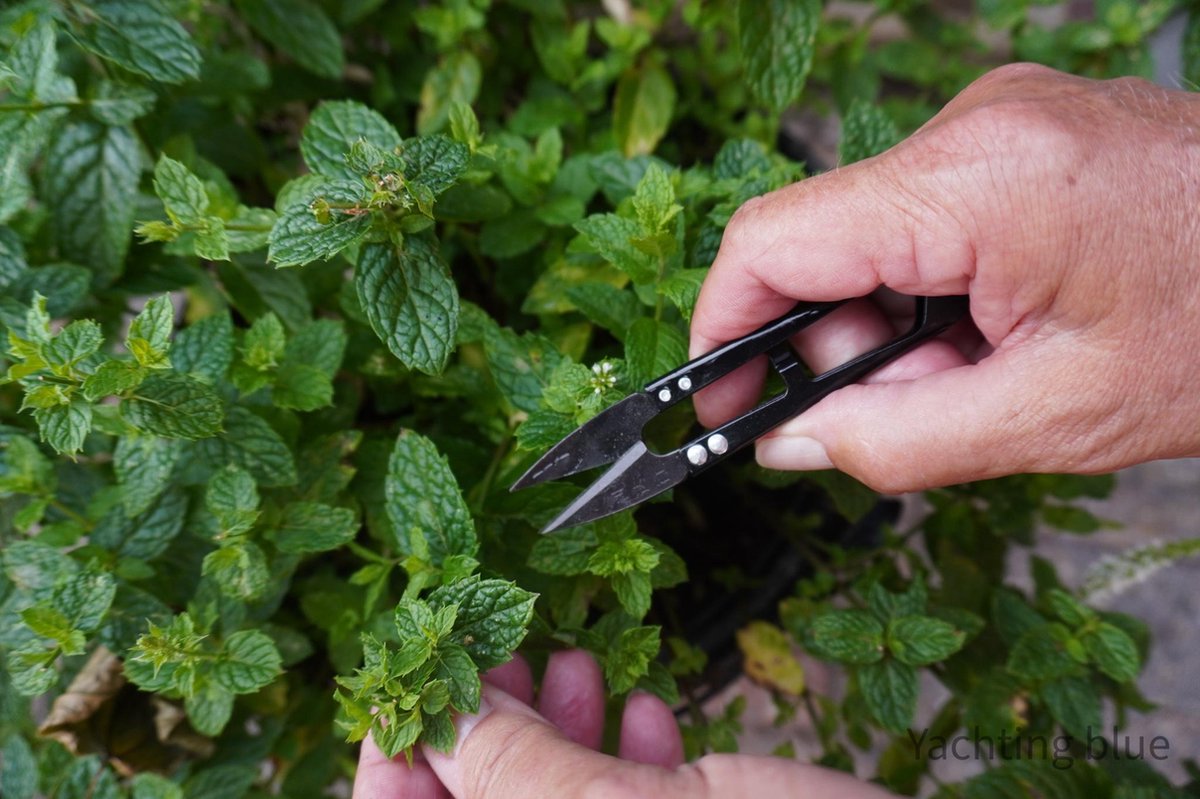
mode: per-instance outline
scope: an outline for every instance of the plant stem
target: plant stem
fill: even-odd
[[[51,499],[48,506],[59,512],[81,526],[84,530],[89,532],[94,529],[94,523],[81,514],[67,506],[57,499]]]

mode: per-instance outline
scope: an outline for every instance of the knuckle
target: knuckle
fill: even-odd
[[[1022,88],[1032,85],[1043,85],[1049,81],[1058,79],[1062,73],[1039,64],[1024,62],[1016,62],[994,68],[971,83],[964,92],[971,93],[991,93],[1000,90],[1010,90],[1014,88]]]

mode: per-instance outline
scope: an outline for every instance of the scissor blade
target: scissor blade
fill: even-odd
[[[564,477],[592,468],[617,461],[632,445],[641,442],[642,427],[659,412],[656,404],[650,396],[639,391],[611,406],[565,437],[540,458],[510,489],[514,491],[539,483]]]
[[[594,483],[580,495],[557,517],[543,529],[542,533],[549,533],[561,528],[585,523],[607,516],[638,504],[682,482],[688,476],[688,469],[680,457],[659,455],[649,451],[640,439]]]

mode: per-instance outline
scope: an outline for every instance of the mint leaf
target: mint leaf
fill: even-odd
[[[402,250],[388,244],[366,246],[362,250],[355,273],[355,283],[359,300],[373,329],[394,355],[407,366],[431,374],[441,373],[454,348],[459,312],[459,299],[456,286],[445,263],[432,246],[419,239],[407,239]]]
[[[673,80],[668,72],[660,66],[648,65],[627,71],[617,83],[613,111],[613,132],[619,147],[626,157],[652,153],[667,131],[674,111],[676,93]]]
[[[92,426],[92,406],[85,402],[75,400],[67,403],[35,410],[33,415],[38,425],[41,438],[59,453],[72,454],[80,450]]]
[[[1046,592],[1045,599],[1054,615],[1071,627],[1079,627],[1097,617],[1095,612],[1085,606],[1077,599],[1061,589],[1053,588]]]
[[[543,390],[550,384],[552,373],[564,358],[549,340],[535,334],[518,335],[514,331],[491,324],[486,328],[484,344],[488,365],[498,389],[515,408],[531,413],[540,410]]]
[[[245,602],[253,601],[261,596],[269,586],[271,575],[265,555],[257,545],[248,541],[240,541],[221,547],[205,556],[202,565],[201,574],[215,581],[223,593],[235,599]]]
[[[892,620],[887,627],[887,647],[898,660],[912,666],[920,666],[944,660],[961,648],[966,635],[947,622],[927,616],[909,615]]]
[[[821,3],[816,0],[739,0],[736,13],[742,64],[746,80],[757,99],[778,114],[800,95],[812,66],[816,36],[821,14]]]
[[[269,684],[281,673],[281,661],[279,653],[270,637],[256,629],[233,633],[225,641],[219,657],[213,668],[213,677],[220,686],[235,694],[252,693]]]
[[[176,224],[196,223],[205,216],[209,203],[208,197],[200,180],[182,163],[164,155],[159,158],[154,169],[154,183],[155,192],[162,201],[169,218]]]
[[[884,630],[880,622],[869,613],[859,610],[840,610],[821,614],[812,620],[807,637],[808,647],[812,653],[822,658],[850,664],[868,664],[877,662],[883,657],[884,641]]]
[[[476,576],[434,589],[428,597],[430,605],[436,609],[457,605],[458,609],[451,639],[464,647],[480,670],[487,670],[508,661],[512,653],[523,639],[532,616],[536,595],[519,588],[515,584],[499,579],[482,579]]]
[[[475,556],[479,547],[473,521],[448,463],[429,440],[412,431],[404,430],[397,437],[389,459],[385,485],[386,511],[398,539],[395,543],[403,553],[412,554],[411,535],[419,535],[425,540],[433,566],[439,566],[450,555]]]
[[[880,154],[900,141],[901,137],[896,125],[883,109],[860,98],[853,102],[842,121],[842,135],[839,145],[839,161],[843,166]]]
[[[123,557],[151,560],[161,555],[182,530],[188,505],[187,495],[178,489],[169,489],[154,500],[145,512],[131,518],[122,506],[114,505],[100,520],[90,535],[90,543]]]
[[[131,323],[126,340],[126,346],[141,366],[148,368],[168,368],[171,364],[168,358],[170,339],[174,326],[174,308],[168,295],[161,295],[148,301]]]
[[[46,155],[43,177],[44,199],[54,222],[49,228],[53,232],[62,257],[88,266],[105,282],[120,273],[130,242],[141,164],[141,157],[136,139],[130,128],[105,126],[92,122],[80,121],[67,124],[55,139]],[[130,7],[141,4],[129,1]]]
[[[1073,639],[1069,630],[1057,622],[1034,626],[1022,634],[1010,651],[1006,669],[1015,676],[1032,680],[1051,680],[1078,675],[1081,665],[1070,652]]]
[[[695,305],[703,282],[707,275],[708,269],[689,269],[676,270],[657,285],[657,292],[667,298],[679,310],[685,321],[690,322]]]
[[[186,697],[184,704],[188,720],[196,731],[202,735],[216,736],[223,730],[232,715],[234,695],[218,684],[208,684],[196,693]]]
[[[321,503],[301,502],[288,505],[284,510],[283,517],[273,535],[273,541],[282,552],[295,553],[307,553],[325,551],[342,546],[353,539],[360,525],[351,509],[332,507]]]
[[[235,406],[228,409],[224,422],[224,433],[201,441],[196,445],[204,461],[213,466],[234,465],[246,470],[260,486],[269,487],[292,485],[297,481],[296,465],[291,451],[276,431],[263,419],[245,408]]]
[[[651,662],[657,657],[661,646],[660,635],[661,631],[658,626],[641,626],[629,628],[621,632],[602,658],[605,677],[611,691],[616,694],[623,694],[633,689],[641,679],[648,674]]]
[[[1109,622],[1101,622],[1093,629],[1084,631],[1080,636],[1091,660],[1105,674],[1118,682],[1130,682],[1135,679],[1141,668],[1140,659],[1135,641],[1124,631]]]
[[[482,686],[478,674],[479,668],[463,646],[445,642],[437,647],[435,654],[436,665],[433,674],[433,679],[444,680],[449,690],[449,701],[457,711],[469,713],[478,712]]]
[[[341,77],[344,67],[344,55],[338,31],[321,7],[309,0],[237,0],[236,4],[243,17],[254,31],[309,71],[322,77],[334,79]]]
[[[288,341],[284,352],[283,363],[285,368],[292,364],[304,364],[316,369],[331,378],[335,375],[341,366],[348,340],[345,325],[339,321],[325,318],[315,320],[299,330]]]
[[[145,511],[162,493],[170,483],[173,471],[183,451],[178,441],[151,436],[127,436],[119,439],[113,454],[113,466],[118,481],[122,487],[122,503],[128,515],[135,516]]]
[[[42,347],[42,356],[48,365],[60,367],[72,367],[80,361],[96,353],[104,339],[98,324],[90,320],[78,320],[71,323],[61,331],[47,344]]]
[[[404,176],[407,181],[420,183],[426,187],[436,196],[451,187],[465,171],[471,153],[465,145],[444,135],[426,135],[404,142],[401,151],[405,164]]]
[[[73,30],[73,35],[80,44],[97,55],[114,62],[123,68],[147,78],[168,83],[180,83],[198,78],[201,64],[200,54],[187,30],[175,20],[171,12],[158,0],[91,0],[82,25]]]
[[[384,151],[392,151],[401,145],[401,137],[392,125],[379,113],[356,101],[340,100],[321,102],[312,113],[301,135],[300,148],[307,166],[313,173],[324,176],[351,179],[359,177],[358,173],[346,164],[345,155],[356,141],[362,139]]]
[[[567,288],[567,297],[590,321],[610,331],[620,340],[624,340],[625,332],[643,312],[641,304],[635,294],[606,283],[589,282]]]
[[[546,574],[565,576],[581,574],[588,572],[591,558],[598,545],[598,540],[592,525],[581,525],[565,529],[553,535],[541,536],[535,541],[528,559],[528,566]]]
[[[184,374],[191,374],[212,383],[220,382],[225,376],[233,357],[233,326],[227,313],[217,313],[200,320],[182,329],[177,335],[171,347],[171,363],[175,370]]]
[[[311,411],[331,405],[333,398],[333,385],[329,375],[316,367],[301,363],[291,363],[281,366],[277,371],[272,390],[272,401],[278,407],[301,411]]]
[[[200,439],[217,434],[221,429],[224,412],[220,398],[210,386],[192,377],[172,372],[152,375],[145,380],[132,395],[121,403],[121,415],[132,425],[145,433],[170,438]]]
[[[889,658],[860,667],[856,673],[860,689],[867,706],[873,716],[884,729],[896,734],[903,733],[912,724],[916,709],[918,689],[917,673],[913,667]]]
[[[636,320],[625,334],[625,356],[629,385],[640,387],[647,384],[658,376],[679,366],[687,361],[687,342],[676,326],[667,324],[649,317],[644,317]]]
[[[109,80],[101,80],[93,88],[88,99],[88,109],[95,119],[104,124],[117,126],[126,125],[150,112],[155,104],[156,94],[146,87]]]
[[[1069,677],[1048,682],[1039,689],[1039,695],[1045,703],[1051,714],[1067,733],[1083,739],[1101,727],[1103,717],[1099,695],[1088,679],[1077,677]]]
[[[583,236],[589,245],[607,261],[618,267],[632,278],[635,283],[646,284],[655,282],[658,276],[658,265],[654,258],[633,245],[633,241],[641,236],[643,231],[636,221],[610,213],[591,215],[573,225]]]
[[[220,529],[219,538],[242,535],[251,529],[259,517],[260,498],[254,481],[250,474],[241,469],[231,465],[215,473],[208,483],[205,494],[205,506],[217,519]]]
[[[480,62],[470,50],[460,48],[446,54],[438,65],[428,72],[420,93],[421,102],[416,121],[418,134],[426,135],[440,131],[446,126],[451,109],[457,104],[469,105],[474,102],[479,91],[482,75]]]
[[[370,226],[371,216],[366,206],[365,190],[360,183],[348,180],[317,181],[310,189],[283,208],[270,233],[268,260],[281,267],[300,265],[319,260],[327,260],[363,237]]]

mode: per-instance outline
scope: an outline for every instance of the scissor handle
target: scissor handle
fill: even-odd
[[[675,452],[684,459],[691,474],[705,470],[726,456],[757,439],[770,430],[811,407],[837,389],[857,382],[870,373],[926,340],[942,332],[963,317],[968,309],[967,296],[916,297],[914,326],[900,336],[845,363],[811,378],[806,376],[787,339],[791,334],[829,312],[832,308],[822,308],[816,317],[796,326],[791,332],[777,337],[764,332],[783,328],[785,320],[795,324],[794,315],[782,317],[751,335],[775,342],[765,349],[773,365],[785,381],[786,390],[744,414],[686,443]],[[677,380],[680,373],[692,374],[689,364],[669,376]],[[731,347],[727,346],[713,352],[728,351]],[[836,307],[838,303],[824,304]]]

